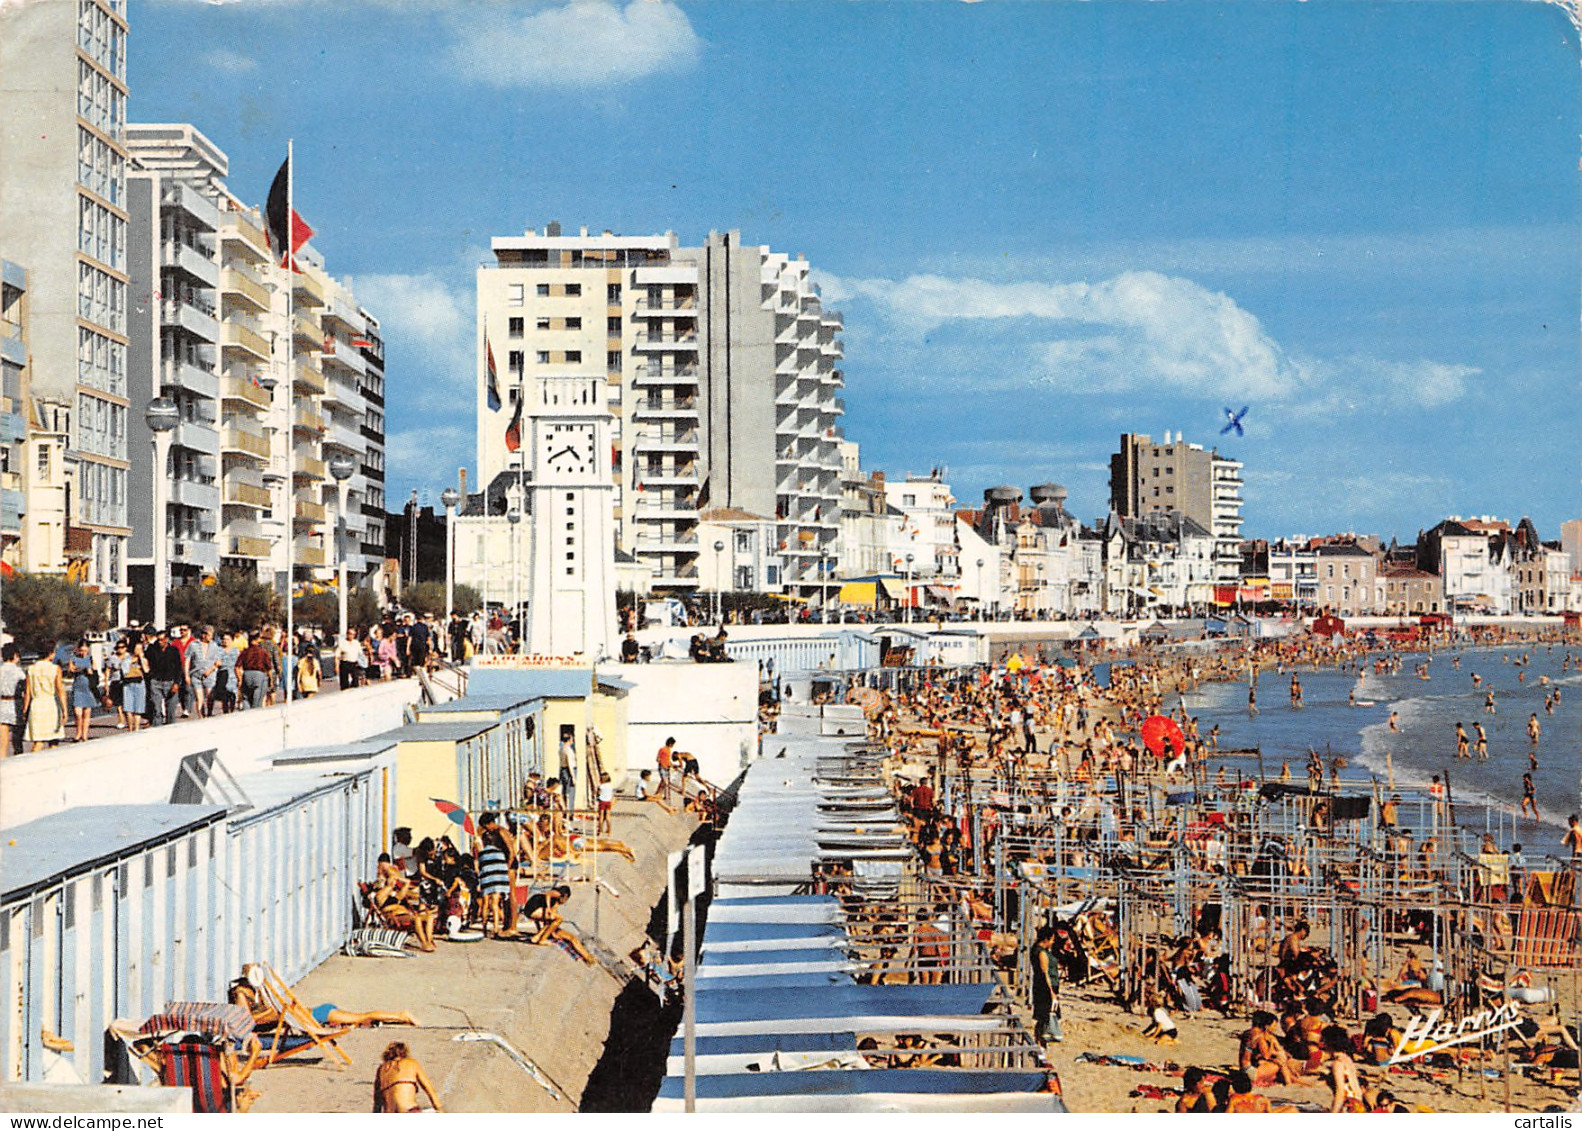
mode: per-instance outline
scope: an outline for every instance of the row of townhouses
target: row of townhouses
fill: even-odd
[[[113,622],[151,615],[157,537],[163,536],[169,584],[194,583],[228,565],[280,586],[328,575],[335,562],[339,496],[345,484],[347,571],[357,579],[378,568],[384,557],[384,378],[381,327],[309,243],[289,270],[271,252],[259,210],[229,191],[226,154],[193,126],[128,123],[127,24],[124,0],[45,0],[0,9],[0,203],[0,535],[2,559],[9,568],[63,575],[109,597]],[[173,423],[147,411],[156,398],[168,398],[177,408]],[[165,425],[159,445],[150,421]]]

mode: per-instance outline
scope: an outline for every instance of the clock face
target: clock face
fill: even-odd
[[[590,473],[596,467],[596,431],[593,425],[573,423],[558,423],[544,426],[542,437],[544,465],[553,473],[562,477],[578,476]]]

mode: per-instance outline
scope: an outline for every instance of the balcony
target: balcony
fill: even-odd
[[[270,443],[264,435],[251,429],[241,427],[233,423],[222,429],[220,435],[220,446],[222,453],[241,453],[264,460],[270,457]]]
[[[241,535],[232,535],[229,540],[229,556],[253,559],[264,559],[271,556],[272,544],[270,540],[260,537]]]
[[[653,401],[640,402],[633,408],[633,418],[638,421],[647,420],[669,420],[696,419],[698,411],[698,402],[693,397],[677,401]]]
[[[211,421],[184,420],[178,423],[172,434],[172,442],[173,446],[212,455],[218,455],[220,445],[215,423]]]
[[[223,482],[222,497],[223,504],[258,509],[266,509],[272,506],[272,493],[259,482],[244,476],[227,476]]]
[[[220,267],[211,254],[178,240],[162,240],[160,250],[160,262],[162,266],[185,274],[202,285],[211,288],[218,287],[220,279]]]
[[[325,564],[325,553],[324,548],[313,542],[302,539],[296,539],[292,544],[292,560],[295,565],[320,566]]]
[[[298,500],[294,506],[294,518],[299,523],[317,523],[324,522],[326,518],[326,507],[320,503]]]
[[[344,300],[333,298],[327,302],[319,313],[321,321],[327,331],[346,332],[357,334],[362,333],[363,321],[362,316]]]
[[[161,381],[164,386],[181,388],[204,397],[212,398],[218,394],[219,378],[210,370],[192,362],[166,359],[161,368]]]
[[[250,212],[237,211],[226,213],[223,218],[221,239],[237,246],[246,258],[268,260],[270,256],[268,242],[263,227],[255,220]]]
[[[211,513],[219,504],[219,489],[213,481],[205,482],[186,479],[174,479],[168,485],[168,495],[167,502],[172,505],[183,506]]]
[[[178,327],[205,341],[212,342],[219,340],[219,325],[212,307],[175,299],[164,299],[161,304],[161,322],[166,327]]]
[[[656,367],[640,367],[634,373],[633,388],[651,388],[698,387],[698,375],[695,366],[686,366],[673,369],[663,369]]]
[[[639,537],[632,542],[635,554],[661,555],[678,554],[690,555],[699,553],[699,542],[695,535],[691,537],[651,538]]]
[[[294,478],[301,480],[322,481],[326,475],[326,466],[323,460],[304,448],[297,448],[293,455],[294,465]]]
[[[229,370],[220,384],[220,394],[223,401],[235,404],[245,404],[257,410],[268,410],[271,405],[271,394],[259,385],[255,385],[248,377],[235,375],[236,370]]]
[[[296,348],[300,352],[318,353],[322,350],[325,334],[321,326],[314,320],[298,312],[293,318],[293,336]]]
[[[337,447],[355,455],[361,454],[367,447],[366,439],[362,436],[360,426],[350,426],[343,422],[340,417],[332,415],[329,419],[329,425],[322,441],[325,445]]]
[[[696,469],[688,465],[676,469],[651,471],[639,470],[637,474],[638,480],[646,486],[696,486],[700,481]]]
[[[228,320],[221,325],[220,341],[223,347],[240,351],[260,361],[268,361],[271,356],[270,345],[262,335],[249,326],[235,320]]]
[[[651,333],[644,335],[637,335],[634,341],[634,348],[640,351],[687,351],[696,352],[698,348],[698,337],[696,333],[680,334],[657,334]]]
[[[672,429],[662,428],[639,434],[633,444],[634,451],[695,452],[699,450],[698,432],[694,429]]]
[[[258,312],[270,310],[271,301],[269,291],[248,271],[235,267],[229,267],[221,272],[220,285],[223,295]]]
[[[324,416],[306,404],[298,403],[293,406],[292,414],[294,431],[311,434],[317,436],[325,431],[326,423]]]
[[[300,359],[295,360],[293,378],[295,390],[313,395],[321,395],[327,390],[324,375],[313,365]]]
[[[322,285],[307,271],[298,271],[293,273],[293,289],[292,293],[295,304],[299,307],[322,307],[326,300]]]
[[[333,342],[333,352],[325,351],[321,362],[327,375],[349,381],[354,388],[359,386],[361,376],[366,368],[358,351],[345,342],[328,339]]]
[[[698,309],[695,298],[686,298],[669,304],[663,303],[649,304],[646,299],[638,301],[633,308],[638,317],[653,318],[666,318],[673,317],[696,318]]]
[[[161,190],[160,203],[163,208],[180,210],[188,215],[204,231],[213,232],[219,225],[219,212],[216,204],[189,185],[177,181],[166,183]]]

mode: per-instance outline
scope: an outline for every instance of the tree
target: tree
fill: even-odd
[[[401,593],[400,602],[402,607],[420,615],[444,616],[445,610],[445,586],[439,582],[420,582],[405,588]],[[468,585],[456,585],[453,591],[453,608],[465,616],[482,607],[481,597],[477,590]]]
[[[282,613],[281,602],[273,587],[259,580],[250,570],[224,566],[211,584],[186,585],[172,588],[167,601],[167,618],[171,624],[211,625],[221,632],[251,631],[262,624],[279,622]]]
[[[339,607],[337,594],[332,591],[299,597],[294,603],[294,618],[297,625],[313,625],[331,633],[339,631]],[[366,628],[381,620],[381,610],[373,593],[368,589],[352,588],[348,595],[348,626],[352,628]]]
[[[5,627],[13,634],[20,649],[26,652],[43,652],[49,650],[60,640],[76,640],[87,632],[104,630],[108,624],[107,602],[103,595],[91,592],[59,575],[20,572],[5,581],[0,597]]]

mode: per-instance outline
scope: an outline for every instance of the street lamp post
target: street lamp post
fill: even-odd
[[[915,594],[912,583],[913,573],[913,564],[916,556],[909,551],[905,557],[907,572],[906,601],[904,617],[905,623],[912,623],[912,610],[915,603]]]
[[[337,486],[337,518],[335,534],[338,604],[338,629],[337,644],[345,639],[348,628],[348,605],[346,549],[347,517],[349,481],[356,469],[356,462],[352,457],[339,453],[328,461],[328,469]]]
[[[1035,593],[1036,609],[1036,617],[1040,620],[1045,619],[1046,607],[1044,588],[1044,580],[1045,564],[1042,560],[1036,564],[1037,578],[1037,585]]]
[[[153,555],[154,579],[154,626],[164,629],[167,615],[168,563],[166,498],[169,479],[167,465],[173,430],[180,419],[180,410],[171,398],[160,396],[150,401],[145,411],[145,421],[151,433],[154,455],[153,494],[154,498]]]
[[[460,498],[459,492],[453,487],[445,490],[440,497],[446,516],[446,633],[450,633],[450,623],[454,613],[454,593],[455,511]]]
[[[983,569],[986,561],[980,557],[976,561],[979,621],[981,622],[984,618],[983,613],[985,607],[985,603],[983,584]]]
[[[726,544],[721,540],[716,540],[713,544],[715,555],[715,620],[723,626],[722,595],[722,586],[721,575],[723,567],[722,555]]]
[[[510,590],[512,603],[511,616],[506,624],[516,624],[515,652],[522,652],[524,634],[521,612],[518,533],[521,520],[522,493],[520,487],[513,485],[508,491],[508,504],[507,517],[510,542],[511,578]]]

